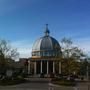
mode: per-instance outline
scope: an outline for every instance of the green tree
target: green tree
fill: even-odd
[[[84,54],[82,50],[75,46],[73,44],[72,40],[70,38],[66,38],[64,37],[61,41],[61,46],[63,59],[62,64],[62,72],[65,74],[71,74],[76,73],[77,75],[80,71],[80,64],[79,63],[82,56],[84,56]]]
[[[63,58],[62,65],[62,73],[66,75],[77,74],[79,74],[80,68],[79,62],[77,62],[72,58],[67,59],[69,58],[65,58],[64,60]]]

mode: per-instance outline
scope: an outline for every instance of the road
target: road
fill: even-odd
[[[45,83],[27,83],[23,84],[17,85],[12,86],[0,87],[0,90],[75,90],[69,87],[68,88],[62,87],[57,87],[53,86],[55,87],[49,86],[49,84]]]
[[[75,90],[90,90],[90,82],[81,82],[79,83],[78,83],[76,87],[77,89]]]
[[[46,79],[34,78],[30,79],[32,78],[28,79],[29,81],[29,82],[21,84],[10,86],[0,86],[0,90],[88,90],[87,85],[87,83],[77,83],[79,84],[75,87],[67,87],[55,85],[53,85],[50,83],[50,79],[48,79],[44,78]]]

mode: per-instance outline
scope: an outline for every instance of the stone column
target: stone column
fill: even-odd
[[[34,63],[34,72],[35,76],[37,71],[36,70],[36,60]]]
[[[47,60],[47,76],[49,73],[49,62]]]
[[[53,73],[55,73],[55,62],[53,60]]]
[[[42,72],[42,60],[41,62],[41,74]]]
[[[30,60],[28,60],[28,76],[30,73]]]
[[[61,74],[61,62],[59,60],[59,74]]]

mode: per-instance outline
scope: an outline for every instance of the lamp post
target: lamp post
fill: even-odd
[[[87,62],[86,66],[87,64],[86,69],[86,76],[88,82],[89,79],[89,72],[88,61],[88,57],[86,57],[86,62]]]
[[[28,76],[30,73],[30,60],[28,60]]]
[[[88,61],[88,56],[86,59],[87,62],[86,71],[87,83],[88,90],[89,90],[89,81],[88,83],[89,79],[89,72]]]
[[[87,64],[86,68],[87,70],[86,69],[87,73],[86,71],[87,80],[88,82],[89,78],[88,67],[88,61]]]

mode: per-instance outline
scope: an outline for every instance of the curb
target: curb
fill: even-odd
[[[62,86],[50,83],[47,85],[54,87],[64,87]]]
[[[48,85],[52,87],[68,87],[66,88],[70,87],[75,88],[77,87],[69,86],[62,86],[50,83]]]

